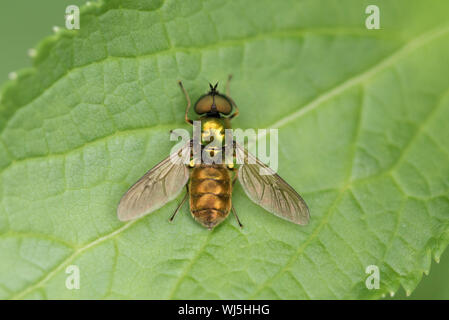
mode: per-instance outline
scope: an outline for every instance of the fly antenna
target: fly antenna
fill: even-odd
[[[213,84],[209,83],[210,90],[210,93],[214,94],[219,92],[216,90],[218,85],[218,81],[215,85],[211,85]]]

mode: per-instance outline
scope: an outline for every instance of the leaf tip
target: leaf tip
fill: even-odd
[[[18,76],[17,73],[18,72],[11,72],[8,74],[8,78],[11,80],[16,80]]]
[[[36,57],[37,53],[37,50],[33,48],[29,48],[31,49],[28,49],[27,53],[29,57],[33,58]]]

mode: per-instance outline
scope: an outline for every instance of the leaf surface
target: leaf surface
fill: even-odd
[[[131,0],[94,3],[82,9],[80,31],[63,30],[40,43],[33,68],[19,72],[19,78],[4,85],[0,102],[0,298],[187,298],[265,298],[269,299],[336,298],[377,298],[402,286],[410,293],[429,269],[432,257],[439,258],[448,242],[449,206],[449,93],[449,25],[446,17],[448,1],[379,1],[382,30],[366,30],[365,24],[367,1],[175,1]],[[150,168],[167,156],[174,143],[169,141],[169,129],[183,127],[184,98],[175,81],[181,78],[194,101],[206,90],[208,82],[223,81],[232,72],[231,94],[242,112],[233,124],[235,128],[279,128],[279,174],[303,196],[311,210],[311,223],[304,228],[281,220],[252,203],[237,185],[232,199],[245,228],[239,229],[232,216],[212,233],[194,222],[185,206],[172,225],[167,220],[176,206],[176,201],[134,222],[122,223],[116,218],[116,206],[122,194]],[[380,289],[367,290],[365,269],[372,264],[380,268]],[[66,289],[67,266],[78,265],[81,277],[80,290]]]

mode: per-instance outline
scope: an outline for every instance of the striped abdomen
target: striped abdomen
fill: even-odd
[[[193,217],[204,226],[211,229],[224,220],[228,215],[231,208],[231,199],[232,191],[231,178],[228,169],[223,165],[208,165],[202,164],[194,167],[191,173],[189,186],[190,196],[190,206]]]

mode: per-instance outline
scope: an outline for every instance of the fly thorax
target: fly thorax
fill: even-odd
[[[209,145],[213,146],[214,145],[221,148],[223,146],[225,135],[225,128],[222,119],[216,118],[207,118],[202,121],[201,134],[201,143],[205,146]]]
[[[207,117],[202,119],[201,136],[201,144],[203,145],[203,161],[207,163],[212,162],[217,163],[221,160],[222,156],[222,148],[224,144],[225,140],[225,128],[224,123],[222,119],[218,118]],[[204,157],[209,158],[208,162]]]

